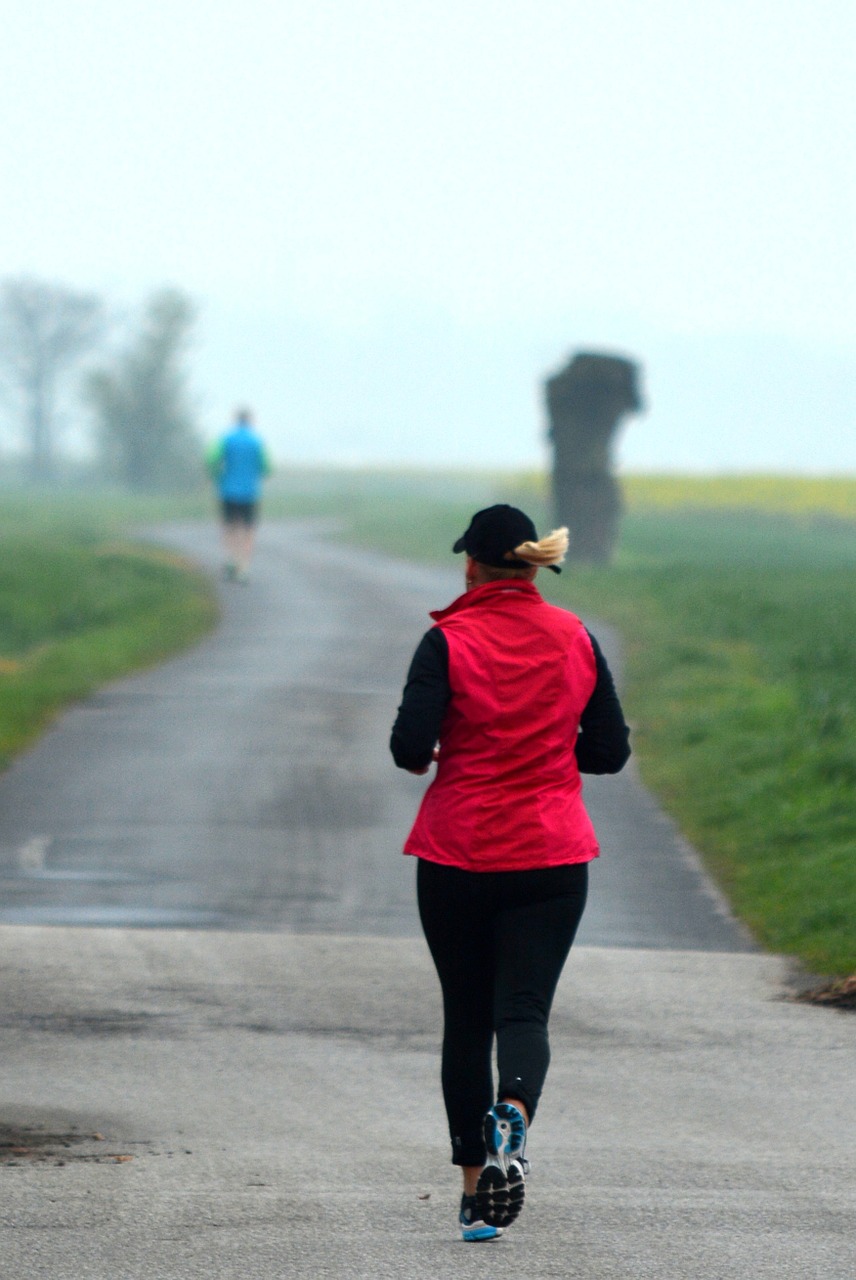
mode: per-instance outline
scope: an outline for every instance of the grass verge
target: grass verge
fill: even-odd
[[[132,520],[160,515],[162,510],[138,503],[69,500],[62,502],[11,498],[0,505],[0,536],[4,542],[0,572],[0,768],[4,766],[44,728],[61,708],[85,696],[98,685],[174,654],[206,633],[216,620],[216,599],[210,582],[180,558],[155,548],[136,545],[118,535]]]

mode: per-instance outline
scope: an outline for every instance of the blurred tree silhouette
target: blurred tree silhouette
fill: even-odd
[[[0,287],[0,365],[5,370],[4,387],[23,428],[28,449],[31,477],[39,482],[51,479],[54,470],[58,399],[63,386],[83,357],[91,351],[104,333],[104,316],[101,301],[95,294],[75,292],[60,285],[22,276],[5,280]]]
[[[116,359],[112,368],[97,370],[88,378],[88,395],[98,418],[98,443],[107,470],[133,491],[169,491],[201,483],[200,455],[202,447],[187,395],[187,376],[182,363],[195,319],[195,308],[188,297],[176,289],[164,289],[151,296],[145,308],[142,331]]]
[[[570,558],[594,564],[608,564],[615,546],[622,507],[621,491],[612,469],[611,444],[619,424],[626,415],[639,412],[643,406],[639,385],[639,369],[635,363],[625,358],[601,353],[579,352],[545,383],[550,438],[553,446],[553,493],[556,524],[568,524],[571,536]]]

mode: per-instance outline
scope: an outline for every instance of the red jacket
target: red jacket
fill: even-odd
[[[438,772],[424,797],[404,852],[439,863],[480,871],[523,870],[591,860],[599,854],[596,837],[584,805],[574,748],[581,714],[596,684],[596,664],[591,642],[578,617],[544,601],[534,584],[515,579],[484,584],[462,595],[446,609],[432,614],[448,644],[451,697],[441,728]]]

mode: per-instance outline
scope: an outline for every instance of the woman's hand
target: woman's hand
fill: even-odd
[[[407,770],[409,772],[418,776],[424,776],[429,772],[430,764],[428,764],[420,768]],[[432,763],[437,763],[439,756],[440,746],[435,746],[432,753]]]

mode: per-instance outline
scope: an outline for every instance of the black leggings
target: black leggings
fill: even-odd
[[[586,903],[588,863],[517,872],[470,872],[419,859],[416,883],[420,918],[442,988],[444,1012],[442,1084],[452,1143],[452,1163],[477,1166],[485,1161],[482,1118],[497,1097],[514,1097],[525,1103],[531,1120],[537,1107],[550,1061],[547,1025],[554,993]],[[494,1036],[497,1044],[498,1090],[494,1095],[492,1062]]]

